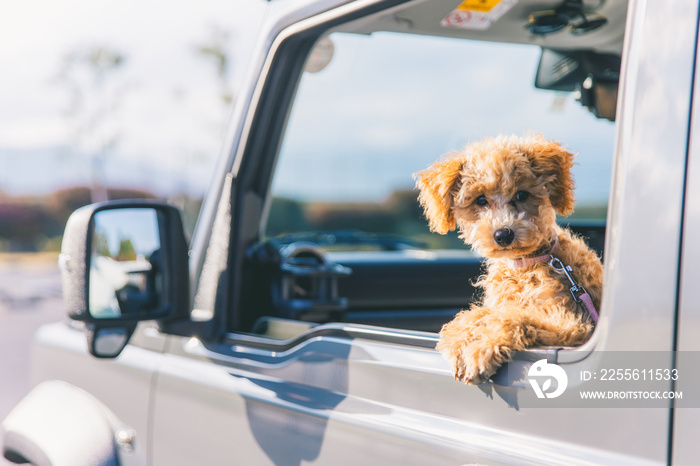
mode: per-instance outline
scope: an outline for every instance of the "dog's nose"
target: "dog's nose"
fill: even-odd
[[[509,245],[513,242],[514,238],[514,232],[508,228],[504,228],[497,230],[494,234],[494,239],[498,245],[504,247]]]

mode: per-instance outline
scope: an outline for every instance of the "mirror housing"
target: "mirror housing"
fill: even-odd
[[[171,321],[189,317],[189,289],[188,250],[180,214],[177,208],[162,202],[147,200],[129,200],[92,204],[76,210],[69,219],[65,229],[59,263],[61,269],[64,299],[69,317],[85,323],[89,351],[94,357],[113,358],[119,355],[128,342],[138,322],[148,320]]]
[[[607,119],[615,122],[618,90],[618,81],[602,78],[597,78],[591,74],[582,82],[577,90],[578,96],[577,100],[599,119]]]
[[[621,58],[613,54],[606,54],[589,51],[568,51],[543,48],[540,58],[535,80],[535,87],[541,89],[577,93],[579,102],[598,118],[603,118],[614,121],[621,62]]]

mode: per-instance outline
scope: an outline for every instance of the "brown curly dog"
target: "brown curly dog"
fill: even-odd
[[[450,363],[456,379],[472,384],[486,382],[515,351],[537,346],[572,346],[584,343],[592,332],[602,294],[603,267],[598,256],[584,241],[556,223],[556,214],[570,215],[574,204],[574,183],[571,173],[573,155],[557,143],[538,135],[501,136],[470,144],[464,150],[452,153],[416,175],[419,197],[432,231],[443,234],[458,227],[462,239],[485,258],[486,271],[476,284],[483,289],[483,299],[457,314],[453,320],[442,327],[437,348]]]

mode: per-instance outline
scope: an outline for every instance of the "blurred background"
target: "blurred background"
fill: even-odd
[[[244,72],[237,57],[251,51],[255,35],[247,31],[251,15],[262,15],[264,1],[201,0],[197,2],[148,0],[140,1],[30,0],[6,4],[0,19],[0,68],[2,72],[0,91],[0,420],[31,388],[31,336],[40,325],[65,318],[57,261],[63,229],[70,213],[80,206],[101,200],[139,197],[169,200],[184,209],[187,228],[191,231],[218,156],[222,135],[236,92],[235,83]]]
[[[62,230],[68,215],[80,205],[110,199],[141,197],[166,199],[180,205],[186,213],[188,228],[192,226],[209,180],[235,92],[233,82],[241,75],[233,56],[253,44],[238,43],[239,38],[251,37],[239,20],[250,2],[205,0],[194,5],[188,2],[140,1],[105,2],[32,0],[8,7],[0,19],[0,60],[3,64],[3,84],[0,95],[0,252],[54,252],[59,249]]]

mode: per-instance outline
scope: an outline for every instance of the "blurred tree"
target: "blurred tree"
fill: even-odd
[[[286,233],[305,231],[312,229],[319,229],[317,225],[312,226],[307,219],[303,204],[294,200],[278,197],[273,197],[271,203],[265,232],[266,236],[271,237],[277,236]]]
[[[194,47],[194,52],[209,63],[214,65],[217,99],[221,105],[221,111],[213,123],[205,122],[208,126],[213,126],[212,140],[218,142],[224,133],[234,99],[234,94],[231,83],[231,74],[232,64],[230,48],[230,32],[217,25],[211,25],[208,34],[208,38]],[[187,236],[191,238],[203,201],[203,197],[192,195],[187,184],[187,177],[183,179],[177,191],[169,196],[169,201],[180,207]],[[204,166],[212,166],[217,153],[210,148],[198,148],[194,150],[189,149],[177,154],[180,163],[184,172],[190,172],[192,163]]]
[[[118,261],[132,261],[136,259],[136,254],[135,249],[132,242],[130,238],[120,238],[119,250],[116,259]]]
[[[111,251],[109,249],[109,244],[108,239],[106,235],[103,231],[96,231],[94,237],[94,251],[98,254],[105,257],[112,257]]]
[[[57,82],[66,89],[69,99],[66,115],[71,128],[73,143],[76,150],[87,155],[89,159],[91,194],[91,202],[108,201],[108,194],[104,181],[103,166],[108,155],[115,147],[119,139],[119,130],[116,123],[116,113],[128,88],[124,83],[117,79],[119,72],[123,67],[126,59],[124,54],[108,46],[100,45],[84,48],[77,48],[64,55],[57,77]]]
[[[216,70],[216,74],[219,85],[219,94],[223,105],[227,111],[234,99],[234,95],[231,89],[229,76],[231,64],[230,54],[228,50],[230,33],[218,25],[212,25],[210,33],[210,37],[207,42],[197,46],[196,51],[203,57],[214,63]]]
[[[47,236],[55,235],[62,227],[52,217],[43,206],[36,202],[27,200],[12,201],[3,199],[0,203],[0,239],[2,239],[3,249],[10,251],[37,251],[46,240]]]
[[[91,203],[91,193],[89,188],[85,187],[72,187],[59,190],[53,193],[45,202],[46,209],[61,226],[61,231],[70,215],[77,209]],[[120,199],[155,199],[156,197],[153,193],[141,190],[110,188],[107,192],[109,199],[117,200]]]
[[[384,233],[413,238],[435,249],[462,249],[466,247],[456,231],[445,235],[437,235],[430,232],[417,198],[417,192],[412,190],[396,190],[387,199],[379,203],[337,202],[305,202],[289,199],[274,197],[271,204],[265,234],[270,237],[281,234],[307,231],[358,230],[370,233]]]

